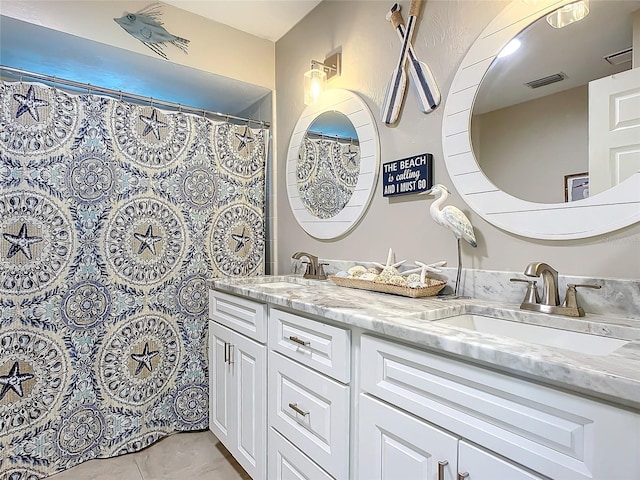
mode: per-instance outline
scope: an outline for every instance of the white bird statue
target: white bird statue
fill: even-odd
[[[430,207],[430,214],[436,223],[452,231],[457,240],[458,252],[458,266],[454,296],[458,298],[458,291],[461,274],[462,264],[460,240],[462,239],[469,243],[473,248],[477,247],[477,243],[475,237],[472,224],[462,211],[455,206],[449,205],[441,207],[447,198],[449,193],[446,187],[440,184],[437,184],[423,194],[434,194],[438,196]]]

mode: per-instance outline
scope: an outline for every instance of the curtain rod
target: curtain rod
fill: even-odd
[[[339,135],[335,134],[329,134],[312,130],[307,130],[306,134],[310,136],[314,136],[323,139],[327,138],[328,139],[335,139],[335,140],[347,142],[355,144],[359,144],[358,138],[353,138]]]
[[[184,113],[188,113],[206,116],[207,115],[227,120],[231,119],[244,122],[248,124],[253,123],[258,124],[265,128],[270,128],[270,122],[232,115],[183,105],[150,97],[147,97],[135,94],[93,85],[88,83],[82,83],[54,76],[32,72],[2,65],[0,65],[0,70],[21,77],[27,77],[52,83],[54,85],[59,84],[77,88],[85,89],[89,92],[103,93],[120,99],[125,98],[167,107]]]

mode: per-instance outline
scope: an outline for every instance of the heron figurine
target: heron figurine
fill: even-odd
[[[440,184],[437,184],[423,194],[435,194],[436,198],[430,207],[430,214],[436,223],[452,231],[457,240],[458,254],[458,265],[454,295],[454,297],[458,297],[459,284],[461,276],[462,263],[460,239],[462,239],[469,243],[473,248],[477,247],[477,243],[475,237],[472,224],[463,212],[455,206],[449,205],[442,207],[448,196],[449,192],[445,186]]]

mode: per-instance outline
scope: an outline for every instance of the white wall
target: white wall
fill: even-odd
[[[524,200],[542,203],[564,203],[564,176],[589,171],[588,124],[588,87],[585,85],[473,117],[472,134],[474,151],[485,175],[499,188]]]
[[[452,234],[433,222],[428,212],[431,199],[422,195],[383,199],[380,179],[370,208],[361,223],[347,237],[334,241],[318,241],[306,234],[295,222],[287,200],[285,180],[286,153],[291,133],[300,114],[304,110],[302,77],[313,59],[321,60],[334,49],[342,49],[344,70],[340,78],[330,81],[330,87],[354,90],[361,95],[378,119],[388,78],[396,64],[400,45],[396,34],[384,17],[393,2],[325,0],[276,44],[277,186],[277,230],[278,268],[281,273],[289,272],[290,257],[295,251],[304,250],[324,258],[385,261],[388,247],[393,247],[400,259],[432,261],[447,260],[450,266],[456,266],[456,246]],[[492,226],[470,211],[454,191],[448,201],[464,210],[474,225],[479,245],[477,249],[463,245],[464,267],[493,270],[522,271],[530,261],[547,261],[562,274],[615,278],[640,278],[640,224],[605,235],[583,240],[561,241],[531,240],[507,233]],[[466,1],[427,0],[423,5],[414,41],[417,57],[430,65],[443,93],[444,102],[457,67],[474,40],[492,19],[508,4],[508,0],[494,1],[484,0]],[[382,163],[426,152],[433,153],[435,181],[452,188],[443,160],[441,135],[443,107],[426,116],[417,109],[413,93],[409,92],[399,124],[392,128],[379,124]],[[405,18],[410,2],[400,1]]]
[[[174,35],[190,39],[187,55],[171,44],[165,50],[171,62],[272,89],[275,87],[275,48],[274,43],[166,4],[162,4],[162,21],[167,30]],[[154,2],[135,0],[131,1],[67,0],[2,0],[0,14],[81,37],[157,58],[156,54],[128,33],[113,20],[128,12],[136,12]]]

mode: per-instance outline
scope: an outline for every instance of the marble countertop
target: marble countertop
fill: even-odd
[[[588,314],[580,318],[564,317],[520,310],[518,305],[474,299],[443,300],[433,297],[409,298],[336,286],[328,281],[307,280],[296,275],[217,279],[209,285],[218,290],[308,314],[320,316],[347,326],[354,326],[391,338],[451,355],[512,374],[608,401],[637,410],[640,409],[640,320]],[[484,315],[502,319],[627,340],[627,344],[606,355],[596,355],[515,340],[505,336],[482,333],[468,329],[440,324],[437,320],[464,314]]]

